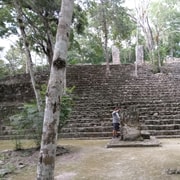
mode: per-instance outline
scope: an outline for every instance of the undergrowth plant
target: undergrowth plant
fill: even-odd
[[[24,105],[21,112],[10,117],[11,124],[14,128],[16,130],[16,134],[14,137],[16,150],[18,150],[22,148],[22,144],[20,140],[21,137],[27,138],[27,136],[31,136],[33,138],[36,145],[38,147],[40,146],[42,131],[44,112],[45,111],[39,112],[35,100],[32,101],[24,104]],[[72,93],[75,87],[73,87],[69,89],[66,89],[66,93],[62,97],[60,107],[60,120],[58,128],[58,132],[66,125],[66,121],[69,117],[72,110],[73,104],[73,97]],[[46,86],[42,84],[41,91],[41,97],[45,97]],[[43,103],[43,110],[45,106],[45,103]],[[45,102],[45,98],[43,98],[43,102]]]

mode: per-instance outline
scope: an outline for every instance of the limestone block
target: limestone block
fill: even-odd
[[[112,46],[112,58],[113,64],[120,64],[120,56],[119,53],[120,55],[119,50],[116,46]]]
[[[143,138],[141,136],[141,131],[137,128],[139,127],[131,127],[125,124],[122,128],[122,140],[127,141],[132,141],[143,140]]]

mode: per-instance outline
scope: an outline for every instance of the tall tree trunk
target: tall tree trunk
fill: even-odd
[[[19,0],[13,0],[14,4],[17,14],[17,22],[18,20],[20,30],[24,44],[25,48],[25,52],[27,60],[28,69],[30,74],[31,81],[35,95],[38,109],[40,113],[42,110],[42,103],[39,91],[38,90],[37,88],[36,90],[36,86],[35,79],[33,69],[32,60],[29,48],[29,44],[27,38],[25,30],[25,26],[23,22],[23,14],[21,6]]]
[[[102,13],[103,23],[102,21],[103,25],[104,41],[103,40],[104,44],[104,53],[106,61],[106,76],[109,76],[110,74],[109,58],[107,43],[108,45],[108,29],[106,20],[105,9],[105,4],[104,0],[101,0],[102,8]]]
[[[149,18],[148,9],[150,2],[149,0],[140,0],[136,8],[136,14],[138,29],[140,25],[141,29],[142,28],[145,38],[146,42],[146,45],[149,52],[149,56],[152,61],[153,64],[154,56],[154,40],[153,33],[151,27],[149,23]]]
[[[62,0],[61,11],[59,18],[59,22],[56,37],[56,41],[53,56],[53,58],[48,86],[46,96],[46,104],[44,118],[43,129],[39,159],[37,169],[37,180],[54,180],[54,172],[56,152],[56,144],[58,132],[58,128],[60,111],[60,105],[61,99],[64,89],[64,82],[65,78],[66,64],[68,45],[70,33],[70,26],[72,19],[73,8],[74,4],[74,0]]]
[[[154,51],[154,39],[152,30],[149,23],[149,19],[147,15],[146,19],[147,29],[148,39],[149,45],[149,49],[150,51]]]

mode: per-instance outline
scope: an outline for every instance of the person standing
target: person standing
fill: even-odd
[[[119,112],[120,110],[117,106],[112,113],[112,118],[113,130],[112,135],[113,133],[113,138],[114,138],[118,137],[118,133],[120,126],[119,128],[120,124],[120,119]]]

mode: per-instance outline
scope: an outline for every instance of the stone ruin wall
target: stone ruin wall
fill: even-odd
[[[0,135],[1,133],[1,132],[7,129],[7,126],[9,126],[9,119],[8,117],[15,114],[19,111],[20,111],[22,107],[24,102],[28,102],[33,99],[35,98],[33,90],[30,80],[30,76],[27,74],[21,74],[23,75],[10,76],[3,79],[0,79]],[[41,87],[40,86],[40,84],[47,83],[48,75],[48,73],[44,71],[42,75],[38,74],[36,74],[36,78],[37,86]]]

